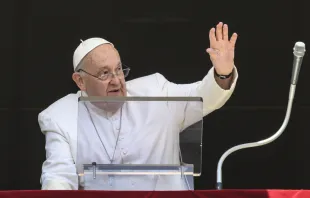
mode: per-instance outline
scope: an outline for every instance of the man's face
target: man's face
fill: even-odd
[[[93,50],[85,57],[83,70],[85,70],[83,77],[84,85],[85,90],[88,96],[126,96],[126,88],[124,75],[122,71],[122,67],[120,57],[116,49],[112,45],[108,44],[104,44],[99,46]]]

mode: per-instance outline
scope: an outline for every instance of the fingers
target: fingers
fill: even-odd
[[[238,35],[235,33],[234,33],[231,38],[230,41],[232,47],[234,48],[235,46]]]
[[[216,26],[216,28],[212,28],[209,33],[210,47],[212,48],[216,48],[215,46],[217,45],[218,41],[225,41],[229,43],[234,49],[237,39],[238,35],[235,33],[232,35],[230,41],[228,33],[229,35],[228,25],[221,22],[219,22]]]
[[[223,40],[228,41],[228,25],[226,24],[224,24],[223,29]]]
[[[211,48],[216,42],[215,29],[216,28],[212,28],[209,32],[209,36],[210,44]]]
[[[223,39],[222,28],[223,28],[223,24],[221,21],[216,27],[216,35],[217,41],[219,41]]]

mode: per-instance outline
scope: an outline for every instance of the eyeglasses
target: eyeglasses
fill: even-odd
[[[102,81],[104,81],[111,78],[115,76],[125,78],[129,75],[130,68],[124,65],[123,66],[127,67],[125,68],[120,67],[120,68],[115,71],[117,72],[109,72],[105,71],[98,73],[100,74],[94,75],[82,69],[80,69],[76,72],[78,72],[82,71],[89,75]]]

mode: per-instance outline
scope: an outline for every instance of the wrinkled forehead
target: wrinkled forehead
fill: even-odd
[[[118,52],[112,45],[108,44],[104,44],[99,46],[90,52],[85,58],[85,66],[88,68],[96,69],[105,68],[113,69],[119,66],[121,62],[120,57]]]

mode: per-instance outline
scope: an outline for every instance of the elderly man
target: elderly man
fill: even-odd
[[[190,84],[175,84],[169,81],[162,75],[158,73],[125,82],[125,78],[130,70],[123,66],[118,52],[110,42],[100,38],[91,38],[82,42],[75,51],[73,57],[74,72],[72,76],[73,80],[80,89],[78,93],[68,95],[60,99],[39,114],[39,125],[46,138],[46,160],[43,164],[41,180],[42,189],[78,189],[78,180],[76,163],[77,157],[77,147],[85,149],[80,157],[90,161],[95,160],[100,163],[109,164],[127,163],[136,164],[148,164],[177,163],[177,159],[172,159],[175,153],[168,145],[173,141],[168,133],[179,132],[177,125],[180,121],[186,105],[182,104],[169,113],[169,123],[172,119],[171,126],[167,127],[167,116],[163,113],[159,114],[158,107],[149,107],[142,109],[125,104],[108,110],[92,104],[85,105],[84,110],[89,113],[82,118],[86,124],[95,121],[99,123],[97,128],[90,124],[87,128],[87,134],[83,136],[82,142],[77,145],[78,100],[79,96],[198,96],[203,98],[203,115],[205,116],[215,110],[222,107],[230,97],[235,87],[238,76],[234,63],[234,49],[238,34],[233,34],[229,40],[228,35],[228,26],[220,22],[216,27],[211,29],[209,33],[210,47],[206,50],[210,56],[213,66],[201,81]],[[151,127],[145,123],[153,123]]]

